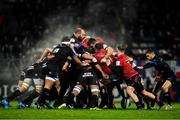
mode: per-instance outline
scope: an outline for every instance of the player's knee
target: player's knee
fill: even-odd
[[[97,88],[91,88],[91,91],[92,95],[97,95],[98,97],[100,90]]]
[[[132,94],[134,91],[133,87],[129,86],[127,88],[127,92],[128,94]]]
[[[23,82],[22,86],[18,89],[22,92],[26,91],[29,87],[29,84],[25,82]]]
[[[119,85],[121,86],[120,87],[122,90],[127,88],[127,84],[123,83]]]
[[[73,90],[73,92],[75,96],[78,95],[81,91],[82,90],[81,87],[77,86],[75,86]]]
[[[35,86],[36,92],[41,93],[42,91],[42,85],[37,85]]]
[[[166,81],[162,87],[162,91],[165,93],[168,92],[170,87],[171,87],[171,82],[168,80],[166,80]]]
[[[168,92],[168,88],[169,89],[167,85],[166,86],[162,86],[162,88],[161,88],[164,93]]]

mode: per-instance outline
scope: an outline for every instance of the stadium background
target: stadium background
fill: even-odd
[[[180,9],[176,1],[164,0],[150,0],[148,1],[140,0],[70,0],[1,0],[0,3],[0,73],[0,95],[5,96],[9,92],[14,90],[18,80],[20,72],[25,66],[30,64],[37,60],[38,57],[45,47],[50,47],[59,42],[63,35],[72,35],[73,31],[76,27],[81,27],[85,29],[90,36],[98,36],[102,38],[110,45],[114,48],[117,44],[124,43],[128,45],[128,54],[132,55],[138,64],[144,63],[144,53],[149,48],[153,48],[158,51],[169,64],[176,73],[177,77],[177,81],[175,88],[176,95],[175,100],[180,101],[180,78],[180,13]]]

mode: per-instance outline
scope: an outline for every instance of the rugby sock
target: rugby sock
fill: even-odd
[[[150,99],[146,97],[143,98],[143,99],[147,106],[147,109],[150,109],[151,108],[150,103]]]
[[[35,91],[34,91],[23,101],[22,102],[30,106],[33,100],[34,99],[40,95],[41,94]]]
[[[156,95],[155,99],[154,99],[157,104],[161,107],[164,105],[162,101],[158,98],[157,97]]]
[[[58,97],[58,90],[54,87],[50,90],[48,100],[51,100],[52,101],[57,99]]]
[[[137,107],[137,110],[142,109],[144,108],[140,101],[136,102],[135,103]]]
[[[157,95],[154,100],[157,104],[158,102],[159,104],[160,100],[158,97],[157,99]]]
[[[168,93],[164,93],[165,100],[167,101],[168,105],[171,105],[172,103],[171,97],[170,96],[170,92],[166,92]]]
[[[16,90],[16,91],[12,93],[12,94],[7,97],[7,100],[13,100],[14,99],[22,93],[18,90]]]
[[[50,90],[46,88],[44,88],[41,95],[40,96],[37,102],[40,103],[45,104],[45,100],[49,97],[49,94]]]
[[[98,96],[96,95],[92,95],[91,100],[91,107],[97,107],[98,105]]]
[[[139,106],[142,106],[140,101],[136,102],[135,103],[137,107]]]
[[[104,93],[101,92],[101,102],[99,106],[101,108],[102,108],[106,105],[108,104],[108,94],[106,92]]]
[[[151,104],[150,102],[151,105],[149,106],[154,107],[155,105],[155,100],[151,100]]]
[[[72,93],[71,92],[68,96],[66,103],[69,104],[74,104],[74,94]]]
[[[139,104],[143,107],[144,107],[143,97],[138,94],[137,95],[137,96],[139,100]]]

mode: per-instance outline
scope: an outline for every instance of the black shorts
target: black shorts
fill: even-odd
[[[157,82],[156,86],[154,87],[153,92],[153,93],[157,94],[156,93],[162,88],[163,84],[167,81],[165,80],[169,80],[173,86],[176,80],[176,76],[172,76],[174,75],[168,77],[168,76],[162,78],[158,81]]]
[[[144,89],[144,87],[141,82],[141,77],[138,75],[136,75],[130,78],[131,79],[126,80],[126,84],[129,86],[135,87],[134,88],[137,93],[138,93],[142,92]]]
[[[80,74],[77,81],[77,85],[98,85],[98,79],[96,73],[93,69],[89,69],[91,70],[83,70]]]
[[[55,80],[59,79],[59,71],[60,71],[59,67],[55,64],[47,64],[44,68],[43,66],[43,70],[46,76],[47,78],[47,76]]]
[[[40,79],[38,78],[44,79],[43,75],[43,71],[37,71],[34,69],[27,71],[24,79],[27,78],[35,78]],[[41,72],[42,72],[42,73],[41,74]],[[21,76],[21,78],[22,78],[22,77]]]
[[[112,74],[110,76],[109,74],[109,79],[105,79],[103,78],[98,82],[100,82],[105,85],[113,84],[113,83],[117,84],[121,84],[123,82],[119,80],[116,75]]]
[[[163,83],[167,80],[168,80],[172,83],[170,84],[174,84],[176,80],[176,76],[175,75],[171,75],[171,76],[162,77]]]

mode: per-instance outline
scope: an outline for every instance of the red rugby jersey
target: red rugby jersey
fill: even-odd
[[[133,64],[129,62],[128,59],[129,57],[125,54],[121,54],[116,60],[116,66],[122,67],[125,79],[128,79],[138,74],[138,72],[133,69],[132,65]]]

